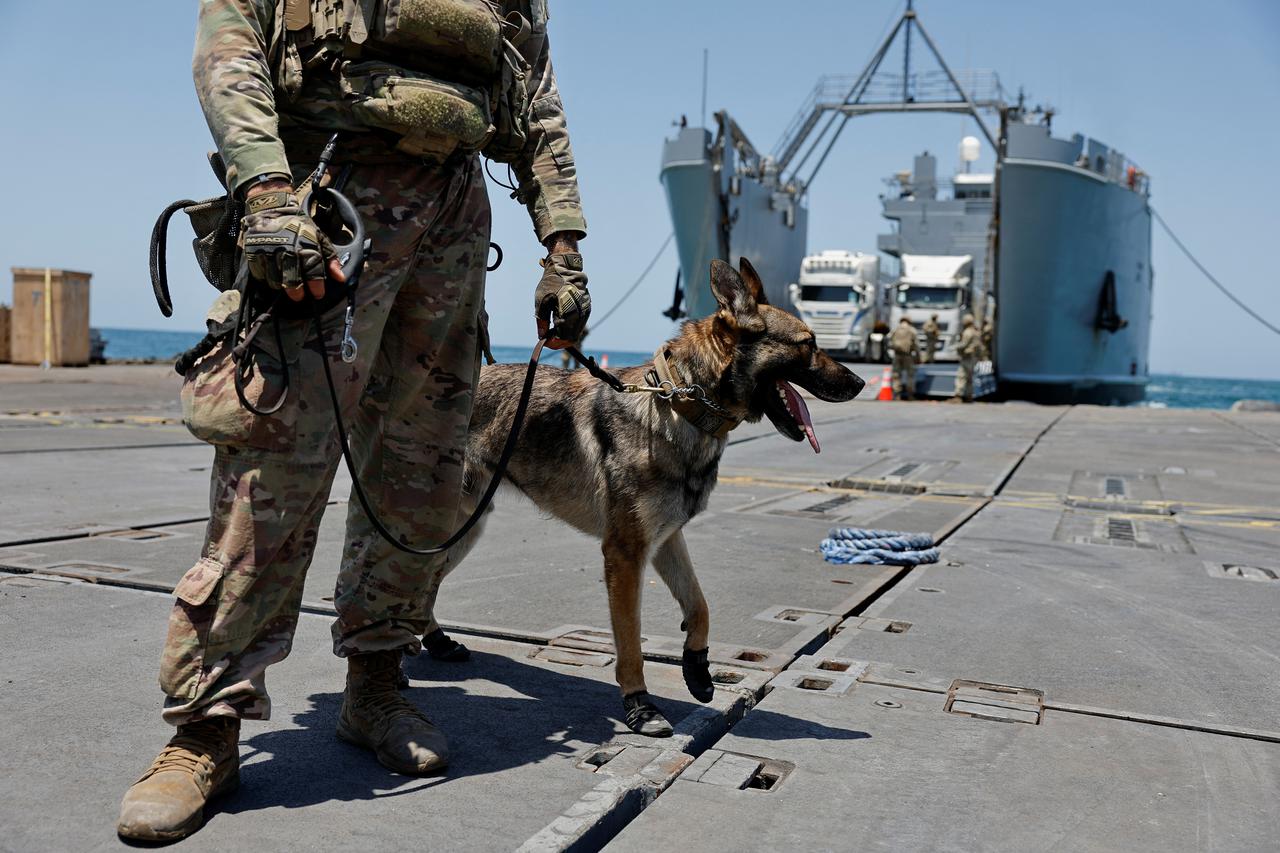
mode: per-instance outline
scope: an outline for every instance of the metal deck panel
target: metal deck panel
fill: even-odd
[[[1280,607],[1280,581],[1262,582],[1210,576],[1203,563],[1225,557],[1053,540],[1063,509],[1012,506],[998,500],[975,517],[944,547],[944,561],[910,576],[898,595],[873,615],[912,623],[908,633],[842,632],[818,653],[867,660],[886,660],[950,678],[968,678],[1037,687],[1053,700],[1195,721],[1280,731],[1280,647],[1273,633]],[[1151,523],[1176,526],[1176,522],[1153,519]]]
[[[327,619],[303,615],[291,658],[270,671],[275,718],[269,723],[246,722],[242,730],[242,787],[215,807],[206,828],[172,850],[514,849],[598,784],[601,775],[575,766],[593,747],[627,730],[616,720],[620,705],[610,667],[570,666],[529,659],[533,646],[475,639],[471,663],[448,665],[422,659],[411,661],[409,698],[428,710],[449,736],[454,755],[448,777],[421,779],[396,775],[380,767],[370,755],[337,740],[333,732],[341,699],[343,664],[332,655]],[[120,796],[171,733],[159,718],[160,694],[154,678],[170,602],[160,595],[0,575],[0,643],[5,649],[0,709],[6,723],[5,771],[0,777],[5,850],[42,851],[125,849],[113,832]],[[687,696],[677,667],[647,664],[649,686],[674,724],[698,707]]]
[[[688,780],[716,756],[708,751],[606,848],[619,853],[695,847],[701,851],[782,850],[1009,850],[1146,851],[1193,850],[1248,851],[1272,849],[1280,827],[1273,799],[1280,786],[1280,745],[1047,710],[1040,725],[990,721],[943,712],[943,695],[860,683],[840,697],[788,688],[773,691],[713,749],[791,763],[795,769],[772,790],[738,789],[731,774]]]
[[[816,429],[824,451],[815,455],[806,444],[796,444],[778,435],[729,446],[721,466],[722,475],[768,477],[815,484],[849,478],[860,480],[880,478],[886,473],[912,463],[938,463],[925,483],[930,489],[966,494],[991,494],[1039,434],[1063,411],[1058,409],[1018,404],[962,407],[935,403],[853,403],[854,417]],[[900,480],[912,481],[912,474],[905,474]]]

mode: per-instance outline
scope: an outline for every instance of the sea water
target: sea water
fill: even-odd
[[[1146,400],[1136,405],[1154,407],[1228,409],[1236,401],[1242,399],[1264,400],[1280,403],[1280,381],[1198,377],[1153,374],[1147,389]],[[106,341],[105,356],[108,360],[148,360],[167,361],[194,345],[202,336],[202,332],[188,332],[102,328],[100,332]],[[613,368],[637,365],[649,360],[653,354],[627,351],[608,351],[608,366]],[[526,362],[531,351],[521,347],[494,346],[493,353],[499,362]],[[542,361],[559,366],[561,357],[559,352],[544,351]],[[606,353],[594,349],[586,353],[600,360]]]

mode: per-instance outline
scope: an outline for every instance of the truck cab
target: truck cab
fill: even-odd
[[[851,360],[864,360],[873,357],[873,345],[878,343],[881,335],[876,332],[876,325],[884,320],[888,312],[888,293],[879,281],[879,259],[871,254],[841,250],[828,250],[803,258],[798,282],[790,286],[790,292],[795,311],[813,330],[819,347],[833,357]]]
[[[904,254],[901,258],[902,275],[893,287],[893,306],[890,321],[892,327],[904,316],[916,327],[922,353],[926,345],[923,327],[932,314],[937,314],[939,330],[938,340],[933,357],[934,361],[957,361],[956,347],[963,315],[973,311],[972,276],[972,257],[968,255],[929,256]]]

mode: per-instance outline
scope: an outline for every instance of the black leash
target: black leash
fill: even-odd
[[[374,529],[390,544],[402,552],[419,556],[437,555],[445,552],[458,543],[479,521],[488,509],[501,482],[515,450],[531,397],[537,368],[545,340],[540,339],[532,352],[510,431],[491,478],[476,508],[463,524],[440,545],[424,548],[416,548],[397,539],[376,514],[361,484],[349,444],[346,427],[341,414],[341,407],[329,363],[329,352],[326,344],[318,307],[313,306],[312,318],[339,437],[341,453],[352,480],[352,488]]]
[[[564,347],[564,350],[595,378],[603,382],[615,391],[620,393],[625,390],[625,386],[618,377],[600,367],[593,357],[587,357],[576,347],[570,345]]]

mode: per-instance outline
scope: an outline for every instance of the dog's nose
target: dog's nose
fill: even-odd
[[[854,388],[850,399],[859,395],[864,388],[866,383],[859,375],[853,373]]]

